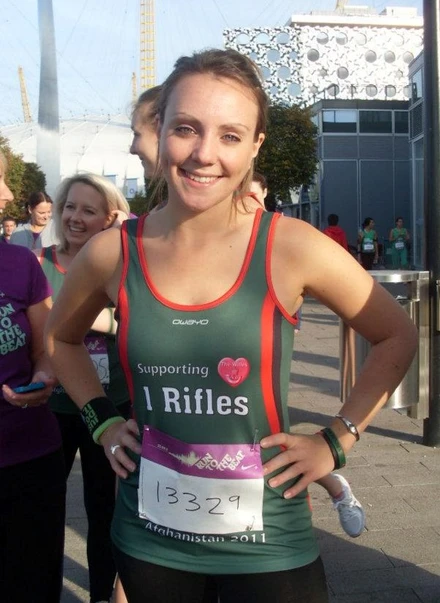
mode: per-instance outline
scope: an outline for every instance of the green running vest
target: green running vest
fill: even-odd
[[[103,383],[103,387],[108,397],[117,405],[123,404],[129,400],[127,388],[123,371],[119,361],[116,345],[115,336],[91,331],[86,341],[92,346],[97,343],[101,343],[101,349],[94,350],[102,354],[91,354],[97,364],[102,363],[102,368],[108,369],[108,383]],[[56,299],[64,281],[65,271],[58,263],[56,251],[56,246],[41,248],[40,257],[40,263],[53,291],[52,299]],[[78,408],[67,394],[62,386],[58,384],[49,400],[49,404],[52,411],[64,414],[79,414]]]
[[[398,250],[402,250],[402,249],[406,248],[406,244],[407,230],[405,227],[400,229],[396,227],[392,229],[392,234],[393,240],[391,243],[394,248]]]
[[[208,574],[254,573],[286,570],[312,563],[318,556],[317,544],[313,533],[307,491],[288,501],[281,496],[289,484],[277,489],[269,487],[266,479],[262,480],[262,526],[255,531],[253,520],[241,531],[230,533],[206,533],[197,529],[190,531],[179,529],[179,521],[197,523],[196,517],[215,521],[223,515],[223,510],[239,498],[223,496],[227,488],[221,476],[242,477],[251,466],[242,460],[241,445],[249,450],[265,436],[282,431],[289,432],[287,401],[295,320],[278,304],[267,274],[275,225],[280,215],[264,213],[260,209],[256,214],[252,233],[243,265],[236,283],[218,300],[198,306],[184,306],[164,300],[151,281],[142,247],[142,232],[146,217],[124,222],[121,233],[124,263],[118,301],[119,325],[118,337],[119,355],[125,372],[136,419],[142,435],[145,426],[194,447],[188,455],[173,454],[190,474],[202,466],[205,475],[215,468],[215,486],[205,518],[200,515],[202,502],[193,492],[177,492],[178,487],[160,490],[161,482],[143,477],[140,460],[137,456],[137,470],[120,483],[111,537],[118,548],[132,557],[175,569]],[[138,487],[160,502],[156,506],[163,519],[160,524],[139,513]],[[234,457],[232,452],[215,459],[214,450],[226,448],[240,452]],[[260,450],[263,463],[281,450]],[[167,508],[173,514],[178,527],[167,525]],[[175,514],[175,505],[181,505],[181,514]]]

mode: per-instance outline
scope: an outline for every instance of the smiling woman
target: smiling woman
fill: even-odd
[[[159,164],[168,187],[168,203],[158,211],[95,236],[72,265],[53,310],[47,332],[47,347],[61,381],[83,414],[93,438],[101,444],[120,481],[112,533],[116,563],[129,603],[143,603],[147,591],[151,599],[163,603],[202,603],[207,584],[214,584],[223,603],[242,601],[323,603],[329,601],[324,572],[312,526],[306,487],[345,463],[345,455],[403,377],[416,349],[416,331],[405,312],[339,245],[304,222],[246,207],[254,160],[265,137],[267,101],[257,67],[246,57],[233,50],[210,50],[180,58],[162,88],[158,106]],[[371,355],[341,411],[344,420],[333,416],[323,432],[313,435],[291,435],[287,403],[296,312],[307,292],[335,311],[372,343]],[[135,419],[124,421],[105,394],[81,342],[98,312],[109,300],[119,307],[119,353],[133,402]],[[172,369],[182,367],[207,367],[205,375]]]
[[[110,536],[110,525],[114,507],[115,487],[115,476],[107,462],[103,450],[97,447],[90,438],[77,408],[60,385],[55,390],[49,401],[50,406],[56,417],[61,431],[67,479],[71,470],[76,452],[80,451],[84,485],[84,496],[89,528],[87,538],[87,548],[90,585],[90,598],[92,602],[110,600],[116,573],[111,551]],[[128,217],[129,207],[124,197],[114,184],[102,177],[92,174],[80,174],[64,180],[57,191],[55,202],[55,222],[60,244],[42,249],[38,254],[42,267],[53,289],[53,298],[57,298],[71,264],[81,250],[94,235],[109,228],[119,226]],[[128,417],[129,409],[128,394],[116,351],[115,334],[114,307],[108,307],[101,312],[83,341],[106,393],[117,406],[122,415]]]
[[[53,202],[49,195],[42,191],[31,193],[26,203],[26,209],[30,217],[29,223],[19,226],[11,236],[10,243],[25,246],[32,250],[58,243],[54,230],[54,226],[52,220],[52,208]]]

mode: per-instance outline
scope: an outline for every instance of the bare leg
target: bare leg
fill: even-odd
[[[351,537],[357,537],[364,531],[365,525],[365,514],[361,504],[355,497],[347,480],[342,475],[331,473],[315,482],[321,486],[327,491],[332,500],[334,507],[338,512],[340,523],[344,531]]]
[[[328,474],[328,475],[316,481],[316,483],[324,488],[328,493],[331,498],[339,498],[339,496],[343,494],[343,490],[341,484],[338,479],[335,478],[332,474]]]
[[[117,575],[113,596],[113,603],[128,603],[122,584],[118,576]]]

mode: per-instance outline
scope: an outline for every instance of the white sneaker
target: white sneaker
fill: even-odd
[[[354,538],[359,536],[364,531],[365,525],[365,513],[361,504],[355,497],[348,482],[342,475],[335,473],[331,475],[338,480],[342,487],[344,498],[340,500],[332,499],[334,508],[338,511],[340,523],[343,529],[349,536]]]

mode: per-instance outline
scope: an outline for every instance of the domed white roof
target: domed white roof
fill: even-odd
[[[142,164],[137,156],[130,155],[129,150],[132,139],[129,117],[120,113],[119,115],[92,115],[75,118],[60,120],[60,163],[61,179],[83,171],[91,172],[108,177],[129,197],[133,197],[133,193],[144,188],[144,174]],[[8,139],[13,152],[22,154],[25,161],[37,163],[36,157],[37,147],[37,135],[38,125],[32,122],[0,127],[0,133]]]

